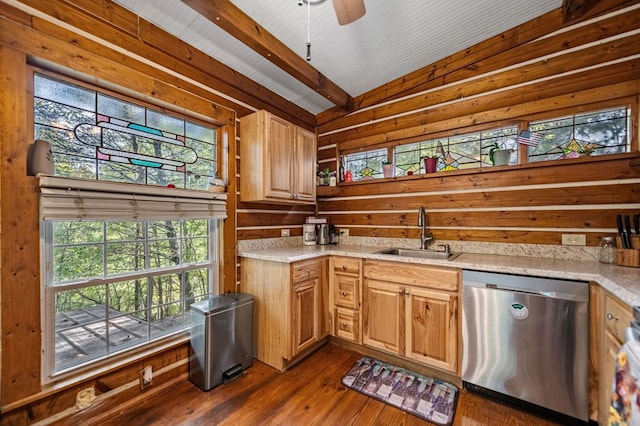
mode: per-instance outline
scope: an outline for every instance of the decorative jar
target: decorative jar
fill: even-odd
[[[616,243],[614,237],[609,236],[605,236],[601,238],[599,246],[599,262],[606,264],[614,264],[616,259]]]

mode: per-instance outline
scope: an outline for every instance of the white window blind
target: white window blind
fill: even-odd
[[[47,176],[40,179],[40,203],[42,219],[47,221],[118,220],[162,220],[185,219],[226,219],[226,194],[170,188],[154,187],[132,184],[80,180]]]

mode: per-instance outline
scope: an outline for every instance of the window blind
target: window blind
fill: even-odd
[[[48,221],[117,220],[162,220],[185,219],[226,219],[226,194],[158,187],[149,187],[141,185],[91,181],[51,177],[43,177],[40,181],[40,198],[41,218]]]

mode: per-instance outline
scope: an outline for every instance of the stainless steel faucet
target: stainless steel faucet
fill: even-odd
[[[422,205],[419,209],[417,226],[421,226],[421,234],[420,238],[421,244],[421,249],[426,249],[430,243],[432,243],[433,239],[432,234],[427,232],[427,222],[425,210]]]

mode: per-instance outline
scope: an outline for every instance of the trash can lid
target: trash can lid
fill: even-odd
[[[191,309],[199,312],[205,315],[208,315],[240,305],[252,302],[253,300],[253,296],[245,293],[225,293],[227,294],[211,295],[202,301],[191,304]]]

